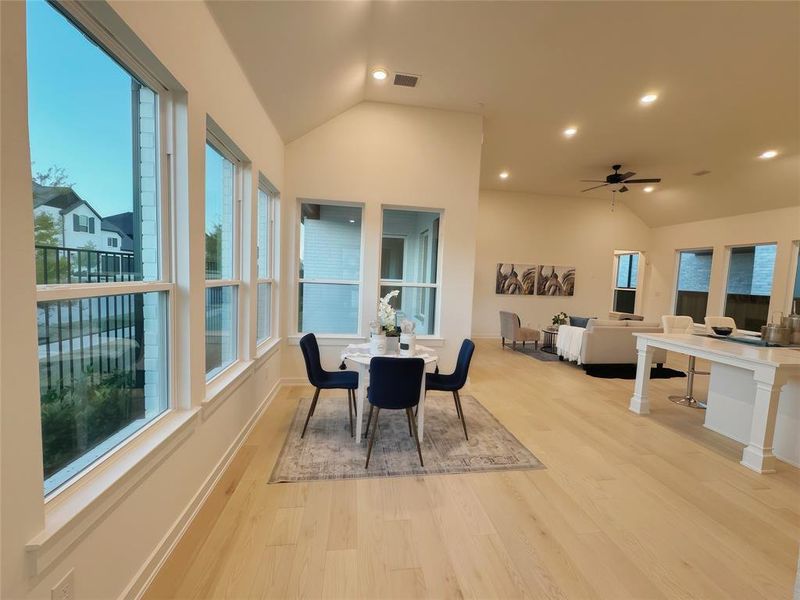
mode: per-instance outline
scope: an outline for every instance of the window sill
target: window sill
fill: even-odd
[[[416,339],[418,343],[425,346],[432,347],[436,348],[445,346],[445,339],[437,336],[428,336],[418,335]]]
[[[317,336],[318,346],[345,346],[349,344],[366,342],[368,338],[362,336],[356,335],[349,336],[345,335],[330,335],[322,334]],[[431,347],[444,347],[445,343],[445,339],[438,336],[428,336],[418,335],[416,339],[419,344]],[[289,345],[297,346],[302,336],[298,335],[293,335],[288,338]]]
[[[256,362],[259,364],[268,359],[276,353],[280,346],[281,338],[277,337],[265,339],[256,349]]]
[[[229,396],[245,381],[252,375],[253,370],[251,367],[255,361],[244,361],[241,360],[229,366],[206,384],[206,396],[202,404],[203,420],[207,419],[223,402]]]
[[[141,431],[106,459],[89,468],[83,476],[47,501],[45,508],[45,525],[43,530],[26,544],[31,574],[39,574],[56,562],[75,542],[84,536],[145,477],[191,435],[199,409],[183,411],[170,411]]]
[[[357,335],[319,334],[321,335],[316,335],[317,341],[319,346],[344,346],[355,343],[363,343],[368,339],[363,336]],[[290,336],[288,340],[290,345],[298,346],[300,340],[303,336],[298,334]]]

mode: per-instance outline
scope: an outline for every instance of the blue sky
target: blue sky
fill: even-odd
[[[87,201],[103,216],[132,210],[132,157],[131,76],[89,40],[59,13],[44,1],[27,2],[29,120],[32,172],[44,171],[51,166],[63,167],[78,194]]]

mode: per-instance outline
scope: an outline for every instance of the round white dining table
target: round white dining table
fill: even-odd
[[[359,373],[359,383],[356,395],[357,413],[356,418],[355,443],[361,443],[362,437],[364,408],[366,401],[370,361],[374,356],[370,354],[370,343],[348,345],[341,353],[341,359],[346,365],[351,366]],[[417,344],[415,356],[411,357],[400,356],[397,352],[390,352],[380,356],[399,358],[420,358],[424,360],[426,372],[434,372],[438,360],[438,356],[433,349]],[[424,435],[424,410],[425,388],[425,377],[423,376],[421,385],[419,402],[417,412],[417,427],[419,439],[421,443]]]

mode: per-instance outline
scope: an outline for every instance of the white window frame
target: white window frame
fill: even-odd
[[[363,301],[362,303],[364,258],[365,238],[365,205],[358,203],[302,198],[298,198],[295,207],[295,235],[294,290],[295,296],[293,306],[293,333],[298,337],[308,333],[300,330],[299,306],[300,288],[303,283],[315,284],[352,285],[358,286],[358,295],[357,328],[355,333],[329,333],[315,334],[318,339],[356,339],[363,338],[362,329]],[[301,223],[303,204],[317,204],[323,206],[338,206],[358,208],[361,212],[359,258],[359,279],[355,280],[324,279],[300,277]]]
[[[720,301],[718,314],[725,315],[727,306],[728,286],[728,282],[730,271],[732,253],[734,249],[743,248],[754,248],[758,246],[763,246],[774,245],[776,248],[776,256],[773,265],[773,277],[772,286],[770,292],[770,300],[767,312],[767,324],[773,312],[775,297],[775,288],[776,284],[775,271],[778,265],[778,251],[781,245],[776,241],[765,241],[763,242],[757,242],[729,245],[725,247],[725,256],[724,271],[722,283],[723,286]],[[754,331],[746,329],[737,325],[738,331],[742,333],[760,335],[760,331]]]
[[[242,363],[245,354],[246,338],[243,334],[242,325],[245,321],[243,313],[241,250],[243,237],[242,220],[242,204],[244,185],[244,158],[227,136],[209,117],[207,121],[206,142],[225,159],[231,162],[234,168],[233,184],[232,231],[232,268],[230,277],[210,280],[204,278],[204,286],[206,290],[211,288],[232,287],[234,295],[234,316],[233,331],[236,336],[234,346],[236,354],[230,363],[220,368],[210,376],[205,372],[206,386],[215,385],[223,376]],[[204,321],[206,308],[204,299]],[[204,211],[204,232],[205,230],[205,209]],[[204,182],[206,173],[204,169]]]
[[[79,31],[133,77],[138,79],[156,94],[156,119],[158,168],[156,174],[159,205],[158,224],[158,279],[146,281],[114,282],[36,285],[36,303],[69,300],[75,300],[130,294],[161,293],[164,318],[160,334],[162,350],[165,357],[166,381],[161,382],[161,393],[166,395],[166,409],[85,466],[75,475],[44,496],[45,506],[57,504],[57,499],[68,490],[83,486],[105,464],[126,452],[151,431],[158,428],[169,414],[174,413],[176,406],[174,327],[176,309],[172,243],[173,224],[171,218],[174,199],[170,185],[176,133],[173,113],[176,104],[170,89],[143,65],[98,22],[93,14],[79,4],[50,2],[50,6],[62,15]]]
[[[276,241],[276,216],[278,212],[280,197],[280,192],[263,174],[259,173],[259,180],[256,202],[256,242],[259,234],[262,217],[260,210],[260,200],[258,194],[263,193],[267,195],[267,236],[266,277],[262,277],[260,271],[258,257],[256,259],[256,284],[255,288],[256,298],[256,317],[254,321],[254,335],[257,346],[257,353],[261,354],[264,348],[277,337],[276,332],[277,316],[275,299],[277,295],[276,289],[277,285],[275,274],[275,256],[278,245]],[[264,338],[259,340],[257,326],[259,313],[258,298],[258,289],[261,284],[270,284],[269,334]]]
[[[380,278],[382,266],[380,257],[378,263],[378,273],[379,277],[377,290],[378,298],[381,298],[381,287],[391,286],[400,288],[407,287],[419,289],[424,288],[435,290],[436,303],[433,334],[418,334],[417,339],[435,339],[440,337],[442,272],[443,244],[442,235],[443,231],[444,209],[391,205],[382,205],[381,210],[381,228],[379,242],[381,249],[384,236],[383,230],[384,226],[384,214],[386,210],[397,211],[434,213],[439,216],[439,234],[437,252],[437,277],[435,283],[419,283],[390,279]],[[404,278],[406,271],[406,257],[404,248]],[[406,237],[395,234],[389,234],[385,237]],[[427,314],[421,313],[421,318],[427,318]],[[430,230],[426,231],[430,240]]]

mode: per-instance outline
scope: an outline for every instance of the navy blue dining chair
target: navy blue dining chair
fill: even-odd
[[[309,409],[301,435],[301,439],[304,437],[309,421],[314,412],[322,389],[343,389],[347,391],[349,415],[350,419],[350,435],[353,436],[353,416],[355,411],[357,413],[355,391],[358,387],[358,373],[351,371],[344,371],[332,372],[324,370],[321,364],[319,348],[316,338],[312,332],[302,337],[299,343],[303,356],[309,381],[316,389]]]
[[[420,358],[405,358],[375,357],[370,360],[370,384],[368,390],[368,397],[370,408],[367,426],[367,434],[372,422],[373,408],[377,408],[372,434],[369,441],[365,469],[368,468],[371,454],[378,427],[379,414],[382,409],[395,410],[405,410],[409,426],[409,432],[415,439],[421,466],[424,466],[415,420],[413,418],[412,408],[418,405],[425,368],[424,360]]]
[[[461,420],[466,440],[468,440],[467,428],[463,409],[460,398],[459,392],[466,383],[471,359],[476,345],[469,339],[465,339],[460,349],[454,373],[448,374],[430,373],[426,374],[426,391],[432,390],[437,391],[452,392],[458,417]]]

